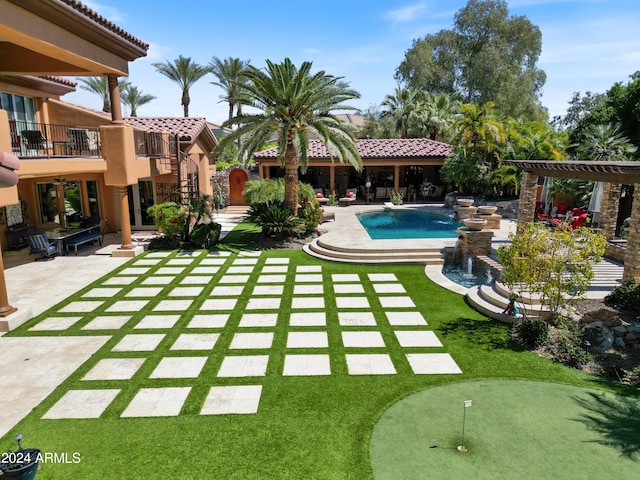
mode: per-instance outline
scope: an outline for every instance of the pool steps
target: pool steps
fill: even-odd
[[[322,241],[322,237],[318,237],[302,248],[308,254],[321,259],[349,263],[404,263],[433,264],[440,265],[444,264],[444,259],[442,248],[438,247],[431,247],[404,249],[396,251],[381,249],[363,248],[333,245]]]

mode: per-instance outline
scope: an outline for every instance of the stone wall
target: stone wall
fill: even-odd
[[[463,263],[469,256],[488,255],[491,253],[491,242],[494,234],[491,230],[472,231],[466,228],[460,228],[457,230],[459,239],[457,248],[462,258]]]
[[[520,190],[520,197],[517,221],[518,225],[518,233],[522,227],[521,227],[534,220],[537,189],[538,176],[525,171],[522,174]]]
[[[633,278],[640,283],[640,195],[640,184],[635,184],[634,189],[634,196],[631,215],[629,235],[627,239],[627,252],[625,258],[624,278]]]

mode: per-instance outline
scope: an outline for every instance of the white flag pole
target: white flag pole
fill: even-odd
[[[458,451],[463,452],[467,452],[467,448],[464,445],[465,424],[466,422],[466,410],[467,408],[472,406],[472,401],[470,400],[465,400],[464,402],[463,413],[462,435],[461,445],[457,447]]]

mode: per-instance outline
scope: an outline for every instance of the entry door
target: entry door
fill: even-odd
[[[229,173],[229,183],[230,201],[230,205],[245,205],[243,195],[245,183],[248,179],[248,174],[244,169],[238,168],[233,168]]]
[[[139,180],[138,185],[128,186],[129,208],[131,226],[136,229],[145,230],[151,230],[156,228],[152,217],[147,213],[147,209],[155,204],[155,190],[153,180]]]

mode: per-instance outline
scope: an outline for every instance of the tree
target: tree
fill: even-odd
[[[567,112],[564,116],[555,116],[551,123],[557,128],[563,130],[574,130],[586,115],[603,105],[606,100],[606,95],[587,91],[583,96],[578,92],[574,92],[569,104]]]
[[[426,95],[424,103],[422,124],[431,140],[447,141],[452,134],[452,128],[459,116],[461,107],[460,102],[451,99],[449,95],[442,93],[437,95],[431,94]]]
[[[108,113],[111,112],[110,97],[110,93],[107,76],[101,77],[80,77],[76,79],[81,84],[80,88],[95,94],[99,96],[103,103],[103,111]],[[123,80],[118,82],[120,90],[123,90],[128,84],[128,82]]]
[[[243,138],[239,156],[247,161],[276,133],[278,137],[278,161],[285,170],[285,202],[297,216],[298,208],[298,167],[303,173],[307,170],[310,138],[316,138],[326,145],[332,157],[336,157],[342,163],[350,163],[359,171],[362,167],[362,162],[356,146],[350,126],[342,122],[331,113],[337,110],[351,110],[343,102],[360,97],[358,93],[339,77],[329,75],[322,71],[311,75],[312,62],[305,62],[298,68],[287,57],[282,63],[276,64],[267,59],[265,72],[249,65],[246,74],[249,81],[246,86],[246,95],[241,99],[242,103],[258,109],[261,113],[248,115],[240,114],[225,122],[223,126],[237,125],[239,127],[221,140],[215,151],[223,151],[226,146],[239,138]]]
[[[603,235],[583,227],[573,230],[567,224],[551,230],[541,223],[529,223],[516,235],[510,235],[511,244],[500,247],[497,252],[498,261],[503,265],[501,280],[513,292],[519,295],[540,295],[541,308],[546,307],[555,317],[565,308],[574,304],[583,297],[594,275],[592,264],[600,261],[604,253],[607,243]]]
[[[137,87],[127,83],[121,91],[121,102],[130,109],[130,117],[137,117],[137,109],[155,99],[157,98],[149,94],[143,94]]]
[[[185,117],[189,117],[189,112],[188,108],[190,103],[190,98],[189,91],[193,84],[205,75],[211,70],[194,62],[193,63],[191,58],[180,55],[172,64],[169,60],[164,63],[152,63],[158,72],[178,84],[182,91],[181,104],[183,107]]]
[[[419,120],[422,114],[422,100],[421,93],[417,90],[410,87],[404,88],[399,85],[396,87],[395,94],[387,95],[381,105],[384,109],[381,113],[382,118],[389,118],[395,121],[395,131],[400,134],[400,138],[408,138],[410,128],[415,127],[419,124]]]
[[[629,139],[622,134],[620,124],[615,125],[609,124],[607,125],[592,125],[586,130],[584,141],[577,148],[578,158],[582,160],[601,161],[612,161],[617,162],[629,160],[632,154],[636,152],[637,148],[630,143]]]
[[[395,122],[388,116],[383,116],[381,111],[375,105],[371,105],[363,114],[366,120],[366,122],[362,129],[358,132],[358,137],[365,139],[376,138],[374,139],[393,138],[397,138],[398,134],[395,129]]]
[[[447,93],[466,103],[486,103],[493,100],[504,114],[516,118],[541,119],[547,115],[540,103],[539,96],[546,79],[545,73],[536,67],[541,50],[541,31],[524,16],[509,16],[507,2],[503,0],[469,0],[466,6],[455,14],[453,30],[443,30],[414,41],[396,72],[396,79],[414,88],[433,93]]]
[[[246,69],[249,65],[249,61],[243,61],[238,58],[229,58],[222,60],[214,56],[209,63],[210,72],[219,80],[211,83],[218,86],[224,90],[224,95],[220,95],[221,101],[228,102],[229,106],[228,120],[234,117],[234,109],[237,105],[237,113],[241,114],[241,104],[237,102],[239,97],[242,93],[247,80],[245,74]]]

